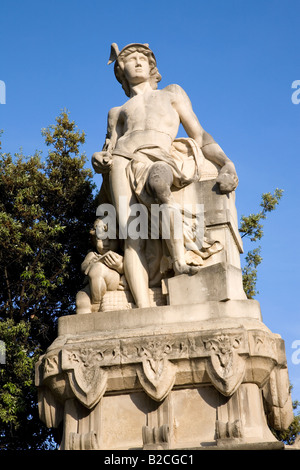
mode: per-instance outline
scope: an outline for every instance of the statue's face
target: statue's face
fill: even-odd
[[[135,85],[143,82],[148,80],[150,76],[150,65],[147,56],[142,53],[138,52],[134,52],[125,57],[123,62],[124,66],[124,73],[126,78],[131,85]]]
[[[97,239],[96,242],[96,249],[98,253],[103,254],[104,254],[111,250],[112,251],[117,251],[118,249],[118,240],[105,238],[106,239]]]
[[[108,229],[107,224],[104,224],[102,220],[98,220],[95,226],[96,234],[95,233],[96,247],[98,253],[103,254],[110,250],[115,251],[118,249],[118,240],[114,239],[110,239],[107,237],[107,233]]]

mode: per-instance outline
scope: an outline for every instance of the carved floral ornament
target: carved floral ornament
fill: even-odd
[[[179,363],[181,359],[193,360],[196,368],[198,360],[202,359],[205,365],[205,369],[212,383],[223,395],[228,396],[232,395],[243,381],[247,358],[251,356],[264,356],[276,361],[276,340],[268,334],[258,336],[256,331],[247,331],[241,328],[234,330],[223,330],[222,335],[212,331],[167,335],[129,338],[120,340],[107,340],[105,344],[100,341],[89,343],[89,347],[67,344],[57,353],[57,351],[44,356],[39,385],[43,385],[44,381],[52,377],[63,373],[67,376],[69,384],[74,395],[85,407],[91,408],[100,401],[107,389],[108,382],[111,366],[119,367],[131,364],[136,364],[136,373],[141,386],[150,397],[157,401],[161,401],[167,396],[174,386]]]
[[[154,340],[147,343],[143,346],[137,348],[138,354],[142,361],[142,370],[137,368],[137,375],[142,386],[148,395],[156,401],[162,401],[168,394],[174,385],[176,376],[176,366],[166,358],[172,351],[172,343]]]
[[[210,351],[210,358],[206,360],[206,368],[207,372],[210,377],[213,384],[223,395],[228,396],[232,395],[237,389],[242,382],[244,376],[246,363],[246,357],[238,354],[238,350],[241,346],[243,339],[242,335],[235,335],[231,336],[222,334],[222,335],[204,340],[203,341],[207,350]]]
[[[74,394],[81,403],[88,408],[92,408],[102,397],[106,391],[107,379],[107,372],[100,367],[102,361],[104,357],[104,352],[97,350],[83,348],[75,352],[70,352],[66,350],[62,350],[62,369],[67,371],[69,382],[72,390]]]

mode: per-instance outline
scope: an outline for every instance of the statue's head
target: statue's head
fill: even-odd
[[[103,254],[110,250],[117,251],[119,244],[118,239],[112,239],[108,238],[108,223],[105,223],[103,219],[99,217],[95,221],[93,227],[90,231],[91,243],[94,248],[98,253]]]
[[[116,43],[111,44],[111,51],[110,58],[108,64],[115,62],[114,69],[115,75],[118,81],[121,83],[126,95],[130,97],[130,87],[128,81],[125,76],[124,71],[124,67],[126,59],[128,56],[136,52],[140,53],[146,56],[148,60],[150,69],[150,75],[149,82],[152,88],[155,90],[159,81],[161,80],[161,76],[158,71],[156,63],[156,59],[152,50],[150,49],[148,44],[142,44],[138,43],[130,44],[126,46],[120,51]]]

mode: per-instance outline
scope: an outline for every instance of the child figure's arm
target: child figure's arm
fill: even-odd
[[[123,256],[115,252],[111,251],[109,251],[104,257],[103,255],[102,261],[108,268],[113,269],[119,273],[119,274],[123,274],[124,273]]]
[[[88,253],[85,258],[81,265],[81,270],[86,276],[88,273],[89,267],[90,267],[92,263],[96,262],[99,258],[99,256],[94,252],[92,251]]]

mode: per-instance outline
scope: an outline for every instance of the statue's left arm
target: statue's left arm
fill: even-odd
[[[220,186],[221,192],[230,192],[236,189],[238,183],[238,179],[234,164],[226,155],[220,146],[214,141],[213,137],[204,130],[200,124],[197,117],[194,112],[189,98],[182,88],[177,85],[173,85],[174,99],[173,105],[178,113],[182,124],[189,137],[194,139],[202,150],[204,157],[221,167],[217,180]]]

